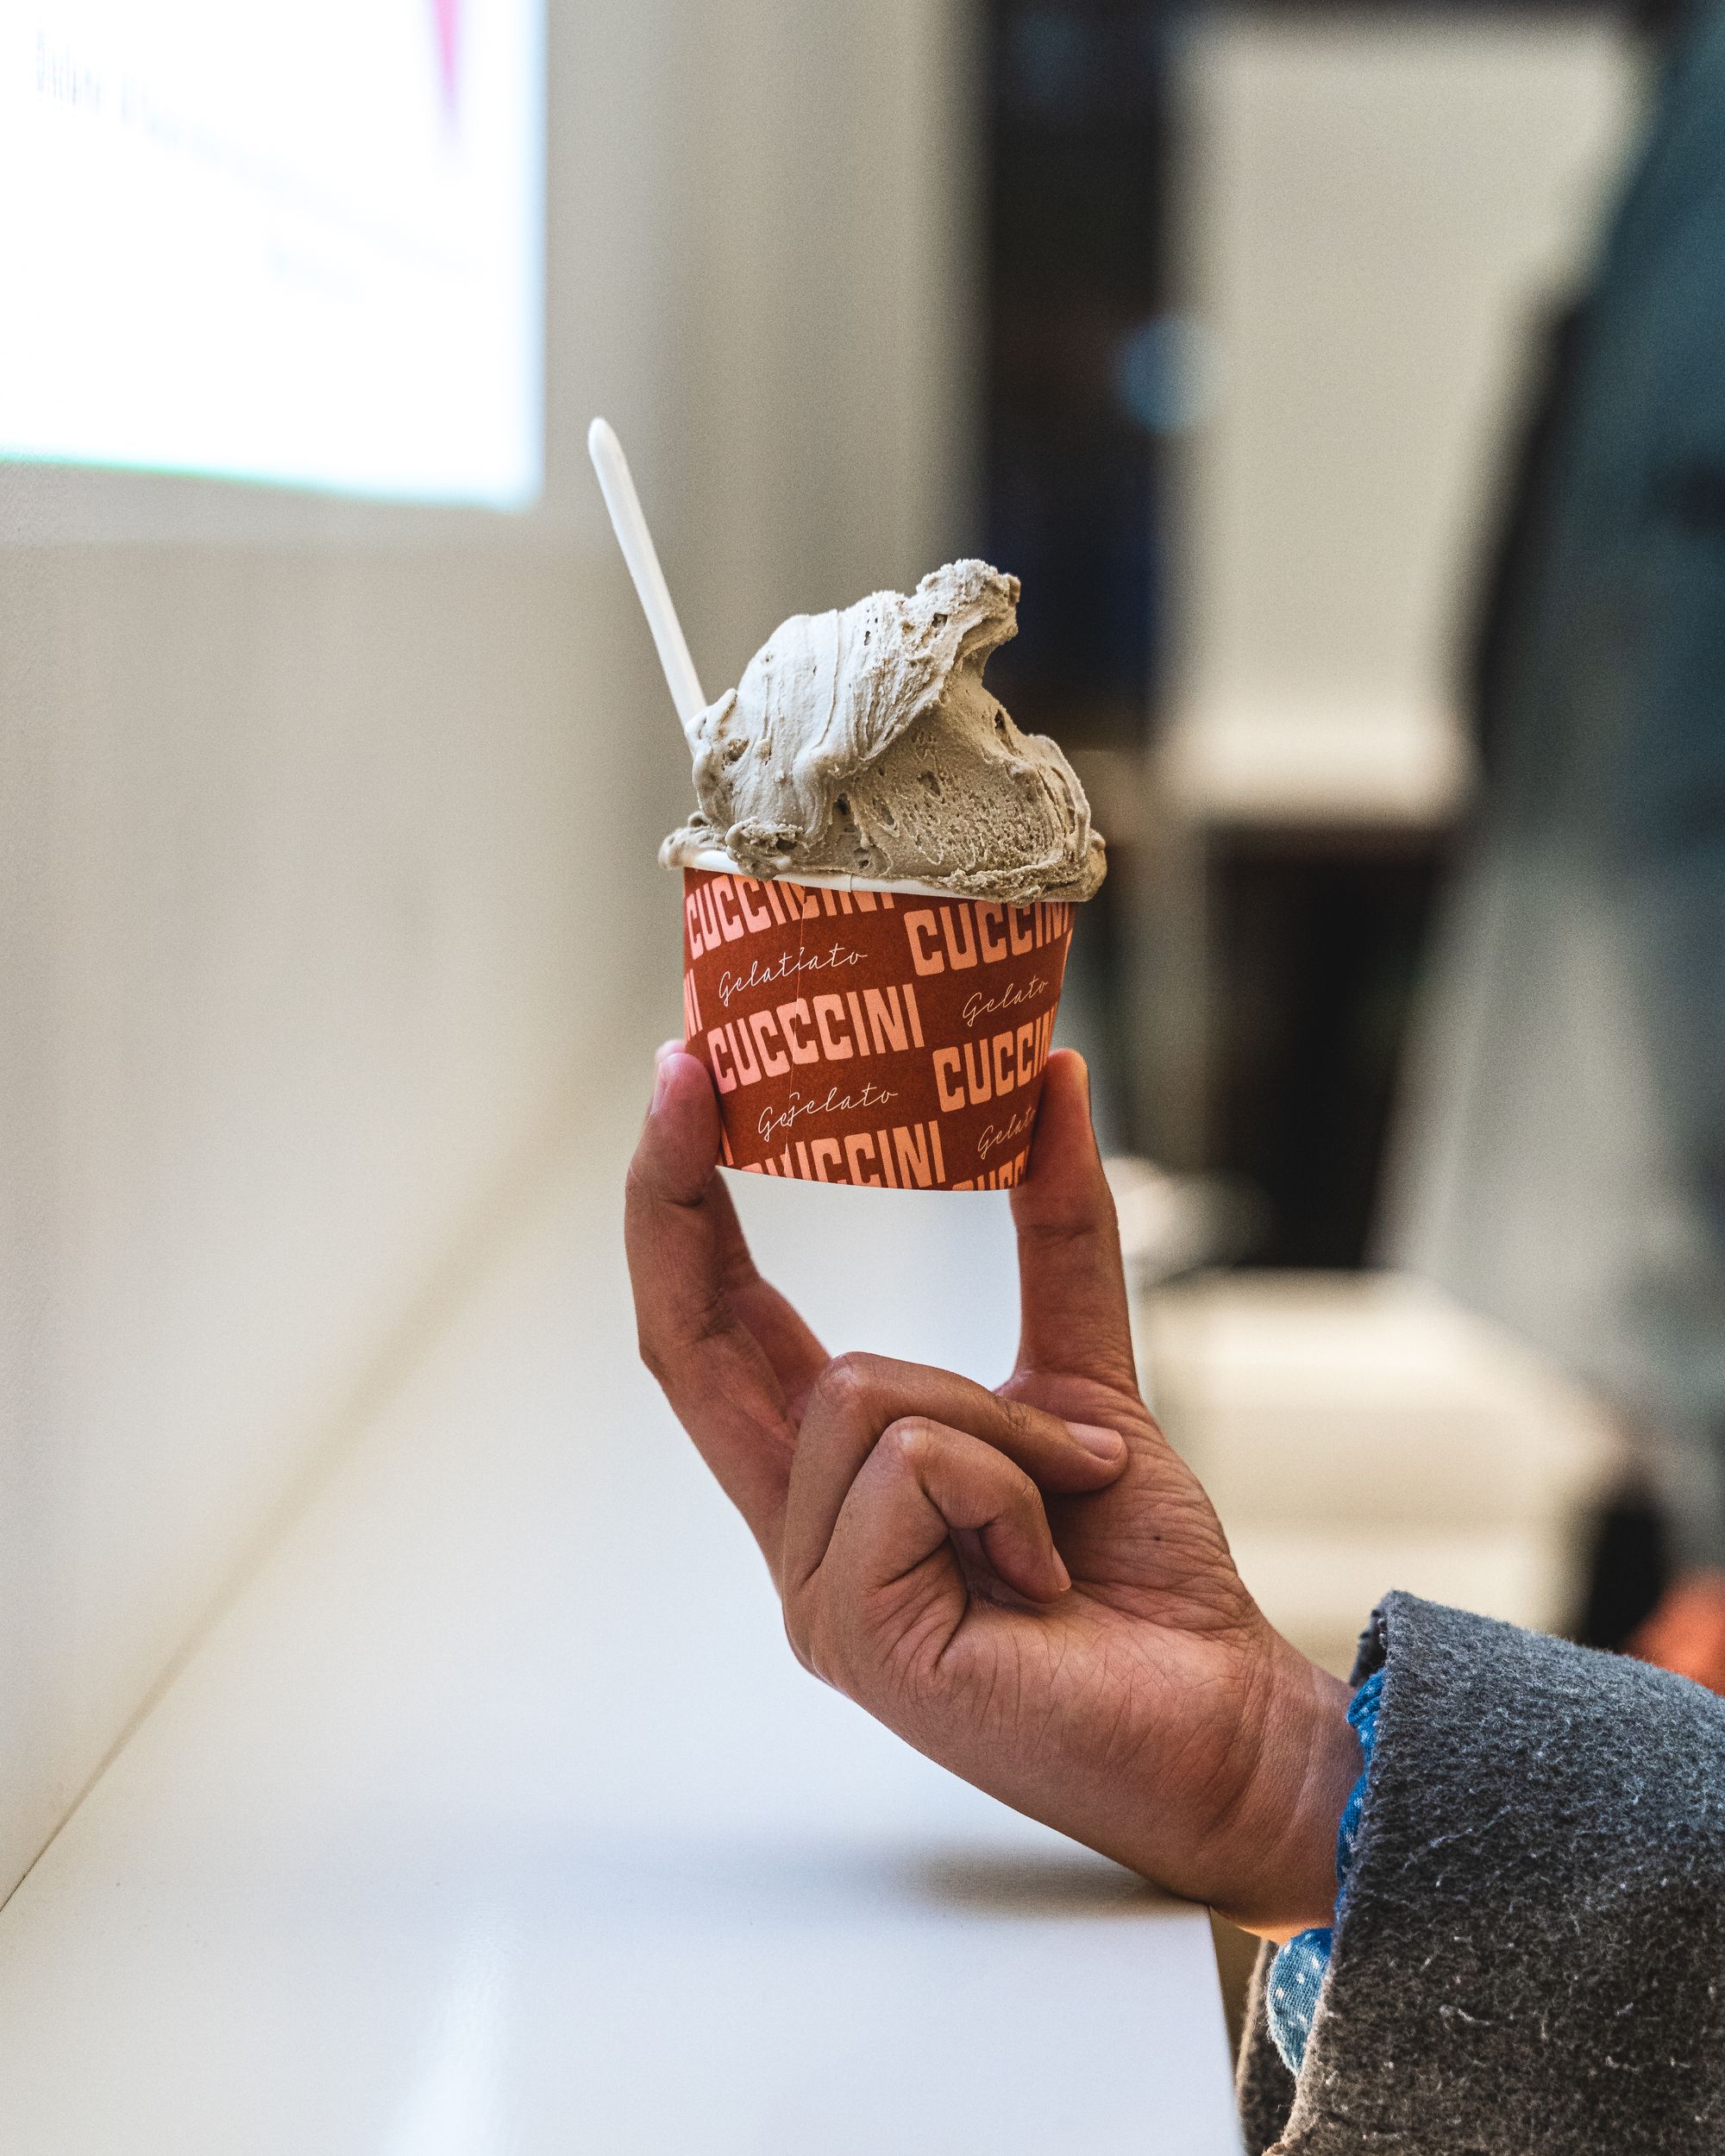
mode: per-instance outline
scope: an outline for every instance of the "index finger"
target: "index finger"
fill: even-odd
[[[794,1395],[806,1388],[825,1360],[815,1337],[756,1274],[718,1170],[718,1117],[710,1079],[697,1058],[671,1052],[661,1058],[654,1100],[629,1170],[625,1206],[625,1239],[642,1357],[717,1479],[743,1514],[775,1571],[795,1436]],[[748,1309],[768,1327],[766,1345],[744,1319]]]
[[[1018,1240],[1021,1307],[1019,1371],[1082,1376],[1136,1390],[1137,1378],[1117,1219],[1091,1125],[1088,1070],[1077,1053],[1063,1049],[1046,1063],[1028,1174],[1011,1194]]]
[[[812,1392],[800,1434],[785,1525],[782,1590],[788,1599],[804,1588],[820,1565],[856,1479],[888,1427],[899,1423],[937,1424],[965,1432],[1003,1455],[1041,1488],[1063,1495],[1094,1491],[1115,1480],[1126,1463],[1127,1445],[1112,1430],[1070,1423],[1040,1408],[1000,1397],[966,1378],[940,1369],[853,1352],[828,1365]]]

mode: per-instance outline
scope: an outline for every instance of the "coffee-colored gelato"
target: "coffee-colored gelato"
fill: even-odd
[[[738,685],[697,715],[688,727],[699,812],[661,849],[666,865],[712,866],[719,856],[751,876],[849,875],[875,882],[919,881],[961,896],[1021,904],[1041,899],[1088,899],[1105,875],[1105,853],[1080,781],[1052,739],[1021,733],[982,680],[988,656],[1015,634],[1019,580],[976,561],[960,561],[926,575],[912,596],[879,592],[844,611],[788,619],[752,660]]]

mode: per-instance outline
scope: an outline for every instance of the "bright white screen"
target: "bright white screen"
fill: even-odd
[[[541,464],[543,27],[541,0],[0,0],[0,456],[223,474],[389,497],[519,506],[537,493]]]

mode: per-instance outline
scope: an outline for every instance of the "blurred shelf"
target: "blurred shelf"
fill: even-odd
[[[1146,1300],[1138,1330],[1154,1403],[1171,1438],[1207,1482],[1246,1580],[1273,1620],[1315,1658],[1346,1667],[1353,1641],[1381,1594],[1394,1586],[1540,1629],[1561,1625],[1573,1608],[1578,1528],[1619,1462],[1618,1440],[1590,1400],[1515,1338],[1419,1282],[1396,1275],[1239,1274],[1170,1288]]]
[[[1382,1595],[1394,1587],[1444,1604],[1537,1626],[1543,1615],[1546,1627],[1569,1613],[1573,1580],[1571,1552],[1563,1539],[1534,1527],[1509,1526],[1421,1529],[1363,1523],[1283,1529],[1236,1517],[1228,1526],[1230,1545],[1245,1583],[1273,1622],[1311,1658],[1345,1677],[1352,1665],[1359,1633]]]
[[[1440,830],[1453,821],[1466,799],[1473,773],[1472,751],[1458,723],[1447,714],[1256,706],[1214,707],[1176,714],[1157,758],[1157,773],[1165,799],[1176,814],[1199,827],[1415,830]]]

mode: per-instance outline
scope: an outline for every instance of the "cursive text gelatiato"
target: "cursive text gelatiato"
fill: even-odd
[[[721,1003],[728,1007],[735,995],[752,988],[783,983],[803,973],[832,972],[860,963],[861,953],[836,941],[826,952],[783,952],[777,959],[762,967],[759,960],[752,961],[747,974],[737,975],[727,968],[721,974],[717,991]]]

